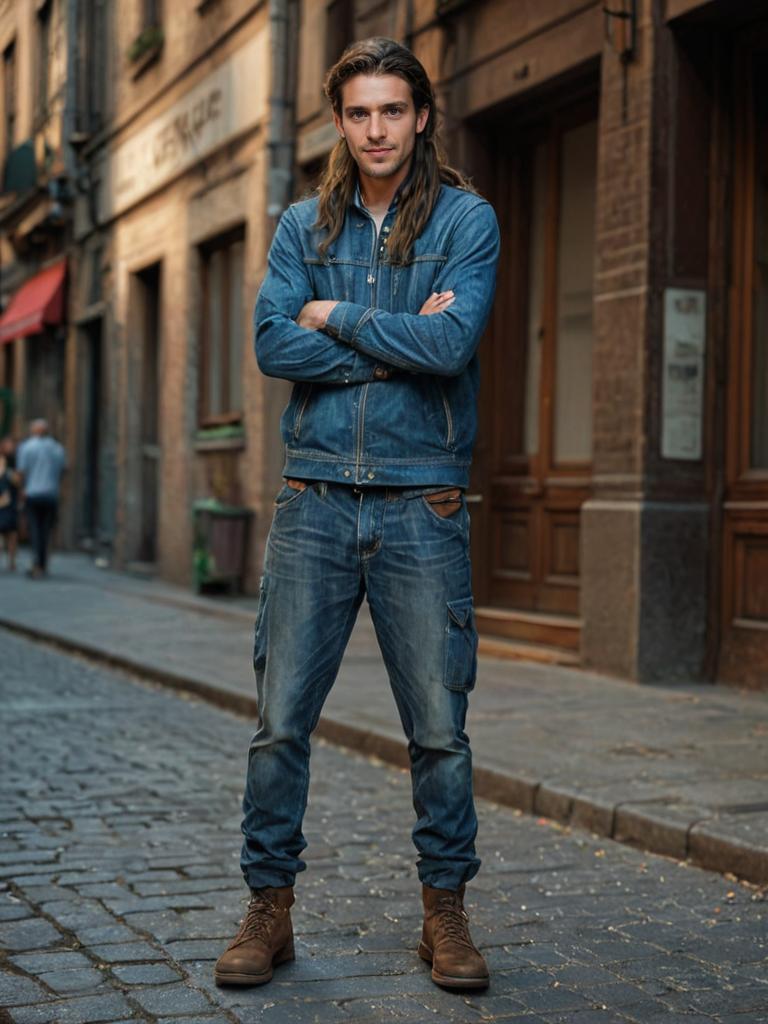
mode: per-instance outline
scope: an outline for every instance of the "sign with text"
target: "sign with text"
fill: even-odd
[[[106,218],[119,214],[234,137],[266,117],[268,93],[268,53],[266,32],[262,31],[150,123],[115,148],[107,157],[101,198],[102,216]]]
[[[664,333],[664,358],[662,392],[662,428],[661,453],[663,458],[690,460],[702,459],[702,448],[706,330],[706,293],[702,290],[667,288],[665,292]]]

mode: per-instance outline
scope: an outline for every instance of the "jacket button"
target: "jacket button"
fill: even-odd
[[[371,472],[368,472],[367,477],[369,480],[373,480],[375,478],[375,474],[373,471],[369,471]]]
[[[343,476],[347,478],[351,476],[351,471],[347,469],[347,470],[344,471]]]
[[[390,372],[386,369],[382,367],[376,367],[374,371],[374,378],[378,380],[385,380],[389,378]]]

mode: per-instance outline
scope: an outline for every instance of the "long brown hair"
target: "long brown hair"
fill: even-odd
[[[400,190],[396,219],[387,244],[388,260],[395,263],[408,263],[414,243],[421,233],[438,198],[441,182],[473,192],[471,184],[460,172],[447,164],[439,140],[434,93],[425,69],[410,50],[393,40],[381,36],[354,43],[346,49],[337,63],[328,70],[323,89],[337,117],[342,116],[342,87],[349,79],[357,75],[397,75],[409,84],[416,112],[428,106],[429,112],[424,130],[416,135],[410,175]],[[327,231],[317,247],[322,257],[340,233],[348,207],[354,195],[357,179],[357,167],[344,138],[340,138],[330,154],[328,164],[319,186],[318,218],[315,227]]]

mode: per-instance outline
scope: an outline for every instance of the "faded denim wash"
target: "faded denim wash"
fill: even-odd
[[[250,746],[245,794],[241,867],[249,887],[293,885],[295,874],[306,867],[300,856],[306,844],[302,831],[309,781],[310,736],[332,685],[363,598],[367,599],[408,745],[416,820],[413,832],[421,881],[436,888],[455,889],[476,875],[480,863],[474,849],[477,824],[473,801],[471,752],[465,729],[468,695],[475,683],[477,638],[472,603],[468,552],[469,520],[465,503],[453,516],[442,518],[426,502],[423,490],[360,489],[320,482],[298,491],[286,486],[279,493],[268,543],[255,634],[254,659],[261,724]]]
[[[292,205],[282,216],[270,250],[268,268],[254,311],[255,345],[260,369],[266,374],[295,382],[292,397],[280,423],[286,448],[285,476],[365,485],[412,486],[439,484],[466,487],[477,422],[478,363],[476,351],[493,302],[499,246],[498,226],[492,207],[476,194],[442,184],[436,205],[414,249],[411,263],[402,267],[387,260],[387,240],[397,213],[397,196],[385,217],[380,234],[358,197],[349,207],[342,232],[323,259],[318,255],[317,198]],[[339,300],[323,332],[304,329],[294,322],[304,304],[312,299]],[[420,307],[433,291],[455,290],[455,301],[445,312],[419,317]],[[382,369],[393,375],[382,381]]]

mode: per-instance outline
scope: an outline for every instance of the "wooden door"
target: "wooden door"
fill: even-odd
[[[474,531],[475,585],[480,629],[514,639],[578,650],[580,507],[590,493],[592,404],[592,316],[597,124],[593,102],[552,116],[525,133],[503,132],[515,141],[497,155],[494,203],[502,232],[502,248],[493,318],[482,355],[481,429],[474,489],[478,503],[473,521],[481,528]]]
[[[735,122],[736,130],[733,199],[734,205],[734,244],[730,288],[730,342],[728,348],[726,483],[723,522],[723,578],[720,674],[722,678],[768,688],[768,31],[754,32],[737,44],[735,59]]]

